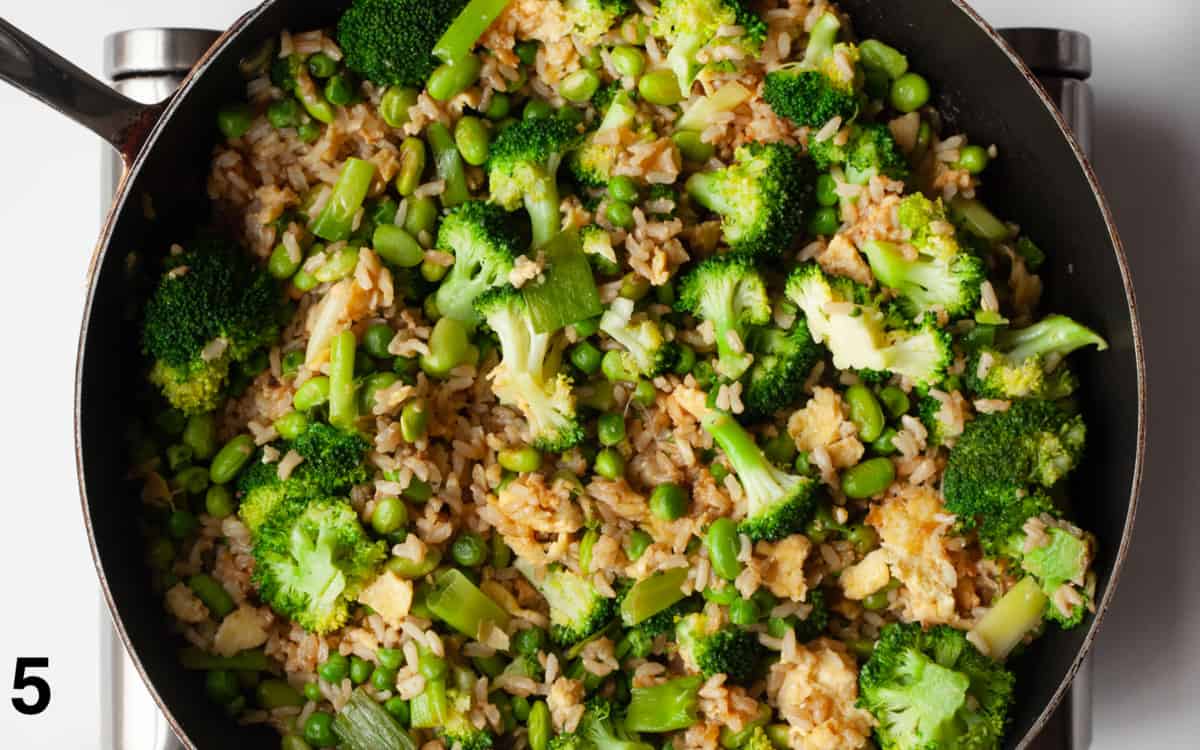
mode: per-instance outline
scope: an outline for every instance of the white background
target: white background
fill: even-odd
[[[1136,539],[1118,596],[1097,649],[1095,744],[1100,750],[1200,747],[1200,544],[1195,543],[1200,465],[1195,449],[1197,405],[1196,303],[1200,225],[1200,85],[1199,4],[1183,0],[978,0],[975,5],[996,25],[1051,25],[1083,29],[1094,39],[1097,112],[1096,164],[1115,210],[1134,271],[1148,347],[1152,386],[1151,447]],[[0,330],[9,364],[0,368],[0,394],[4,394],[0,440],[0,464],[6,512],[0,526],[0,745],[13,748],[99,748],[98,595],[78,504],[71,438],[72,374],[87,262],[98,226],[101,142],[87,131],[0,84],[0,280]],[[244,0],[71,2],[67,0],[1,1],[0,15],[99,76],[103,34],[146,24],[223,28],[251,5]],[[13,712],[6,693],[16,656],[49,656],[53,703],[43,715],[31,719]]]

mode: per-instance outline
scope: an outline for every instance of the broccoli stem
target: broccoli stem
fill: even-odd
[[[598,131],[604,131],[622,127],[628,127],[634,122],[636,115],[636,109],[628,92],[622,90],[615,95],[597,129]]]
[[[444,62],[453,63],[462,59],[472,50],[478,40],[492,23],[504,10],[512,0],[470,0],[442,35],[434,47],[433,54]]]
[[[862,250],[867,257],[871,269],[877,280],[887,287],[897,288],[904,286],[909,265],[899,251],[895,244],[886,241],[870,240],[863,243]]]
[[[637,583],[630,589],[622,601],[620,609],[622,621],[628,627],[634,626],[654,615],[672,606],[685,597],[682,586],[687,577],[687,568],[673,568],[656,574]]]
[[[353,429],[358,416],[354,379],[355,352],[357,343],[353,330],[346,330],[334,336],[330,344],[330,373],[329,421],[334,426],[348,431]]]
[[[364,687],[360,687],[351,694],[350,699],[334,718],[333,729],[345,750],[375,750],[382,747],[391,750],[416,750],[416,744],[384,707],[367,694]]]
[[[427,596],[426,604],[433,614],[460,632],[472,638],[478,638],[481,624],[488,620],[501,629],[507,626],[509,619],[508,613],[482,592],[460,571],[452,569],[444,572],[435,579],[434,584]]]
[[[998,242],[1009,237],[1010,233],[1009,227],[1001,221],[978,200],[974,199],[967,199],[957,196],[950,202],[951,213],[960,221],[971,234],[990,242]]]
[[[319,237],[329,242],[342,241],[348,239],[353,229],[353,222],[369,190],[375,174],[375,167],[373,163],[352,157],[347,160],[323,210],[310,227],[311,231]]]
[[[737,475],[743,477],[771,474],[773,469],[748,432],[735,420],[725,412],[713,411],[707,414],[702,421],[702,426],[716,441],[728,457]]]
[[[427,679],[424,690],[410,701],[410,726],[415,729],[426,728],[438,728],[444,725],[449,715],[449,701],[446,691],[445,679]]]
[[[711,211],[722,215],[735,214],[740,208],[729,200],[720,189],[725,179],[724,173],[720,171],[713,172],[699,172],[691,176],[685,184],[685,189],[692,198]]]
[[[1093,344],[1101,351],[1108,349],[1106,341],[1094,332],[1068,317],[1061,315],[1051,315],[1036,323],[1023,329],[1006,331],[997,335],[997,344],[1011,361],[1020,362],[1032,357],[1053,354],[1065,356],[1082,347]]]
[[[667,56],[667,62],[672,71],[676,74],[682,94],[686,99],[691,88],[692,81],[698,68],[695,62],[695,57],[706,41],[707,35],[697,31],[681,33],[675,40]]]
[[[1020,581],[985,613],[970,633],[970,641],[985,654],[997,660],[1004,660],[1025,637],[1042,623],[1049,600],[1034,577],[1030,576]]]
[[[557,235],[561,229],[560,198],[556,180],[552,173],[536,179],[524,197],[525,206],[531,220],[532,234],[532,243],[535,248],[543,246]]]
[[[816,67],[832,54],[841,26],[840,22],[835,14],[827,12],[820,17],[810,33],[809,41],[806,50],[803,64],[809,67]]]
[[[437,176],[445,183],[440,198],[443,206],[449,208],[465,202],[470,198],[465,169],[461,155],[448,128],[443,123],[435,122],[427,126],[426,136],[433,152]]]
[[[752,92],[735,82],[724,86],[712,94],[701,99],[684,113],[676,123],[677,129],[686,130],[701,131],[709,125],[715,115],[733,110],[752,97]]]
[[[627,731],[660,733],[686,729],[697,722],[696,710],[698,691],[704,679],[700,674],[671,680],[654,686],[631,689],[631,701],[627,709],[625,724]]]

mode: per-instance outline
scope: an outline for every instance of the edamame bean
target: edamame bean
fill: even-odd
[[[301,292],[306,292],[311,290],[316,287],[318,283],[314,276],[302,268],[295,273],[291,280],[293,287]]]
[[[321,136],[323,129],[321,123],[313,120],[307,120],[299,125],[297,129],[297,135],[300,140],[305,143],[313,143]]]
[[[895,480],[895,469],[890,459],[882,457],[867,460],[852,467],[843,473],[841,480],[842,489],[846,496],[855,499],[866,499],[881,493]]]
[[[646,73],[638,82],[638,91],[644,99],[652,104],[662,106],[669,106],[677,104],[683,98],[676,75],[673,71],[663,68]]]
[[[705,163],[715,155],[715,145],[704,142],[698,132],[686,130],[677,130],[671,137],[684,160],[695,163]]]
[[[864,555],[876,548],[879,542],[878,535],[874,528],[866,524],[858,523],[850,527],[846,535],[846,540],[852,544],[860,555]]]
[[[349,673],[349,661],[347,657],[338,652],[334,651],[329,654],[325,662],[318,667],[318,673],[321,678],[327,682],[333,684],[340,683]]]
[[[625,551],[628,558],[632,561],[636,561],[653,542],[653,538],[646,532],[640,529],[635,529],[628,535]]]
[[[907,395],[900,387],[890,385],[883,388],[879,393],[879,398],[887,412],[889,417],[893,419],[897,419],[907,413],[910,407],[910,401]]]
[[[333,256],[328,258],[313,274],[314,278],[321,283],[333,282],[350,276],[357,266],[359,257],[359,248],[347,246],[337,251]]]
[[[208,488],[205,497],[205,509],[209,516],[222,519],[232,515],[234,508],[233,497],[229,490],[223,485],[214,485]]]
[[[293,399],[293,405],[296,410],[303,412],[308,411],[327,402],[329,398],[330,388],[329,378],[325,376],[316,376],[306,381],[296,392]]]
[[[216,484],[224,484],[232,480],[249,459],[255,448],[254,440],[250,435],[242,434],[232,439],[216,454],[210,466],[210,480]]]
[[[600,369],[603,353],[591,343],[586,341],[581,341],[572,348],[569,355],[572,363],[586,374],[591,375]]]
[[[527,724],[528,728],[528,739],[531,750],[547,750],[552,730],[550,714],[547,704],[542,699],[534,702],[531,708]]]
[[[199,525],[197,519],[191,512],[181,509],[176,509],[171,512],[167,518],[166,527],[168,534],[173,538],[179,540],[185,539],[195,533]]]
[[[397,86],[391,86],[386,91],[380,102],[379,108],[380,114],[388,125],[393,128],[403,127],[409,120],[409,109],[417,103],[419,96],[419,92],[412,88]]]
[[[610,196],[615,200],[631,203],[635,202],[638,198],[639,193],[637,184],[631,177],[624,175],[618,175],[609,180],[607,187]]]
[[[674,483],[664,483],[656,486],[649,497],[649,506],[652,514],[663,520],[670,521],[676,520],[686,514],[689,502],[689,497],[687,491],[679,485]]]
[[[471,165],[480,166],[487,162],[489,150],[490,134],[487,127],[480,118],[468,115],[461,118],[455,125],[454,134],[455,143],[464,161]]]
[[[892,80],[898,79],[908,71],[908,62],[906,57],[896,49],[876,39],[869,39],[862,42],[859,47],[862,64],[866,68],[883,72]]]
[[[420,240],[423,233],[431,238],[437,226],[439,210],[435,201],[428,197],[410,199],[404,227],[412,235]]]
[[[212,670],[207,673],[205,682],[206,692],[210,699],[219,705],[226,705],[232,701],[240,695],[240,688],[237,678],[232,672],[225,670]]]
[[[437,321],[429,339],[429,354],[421,356],[420,363],[423,371],[431,377],[441,379],[447,377],[452,369],[465,361],[468,354],[469,342],[465,326],[457,320],[443,317]]]
[[[349,675],[352,683],[356,684],[361,684],[367,681],[374,670],[374,666],[368,661],[355,655],[350,657],[350,664]]]
[[[304,725],[303,731],[304,739],[313,746],[319,748],[332,747],[336,744],[337,740],[333,730],[333,715],[323,711],[316,711],[309,716]]]
[[[215,422],[212,412],[190,416],[181,435],[181,440],[184,445],[191,449],[193,457],[202,460],[206,460],[213,456],[216,450],[216,435]]]
[[[823,173],[818,176],[816,183],[816,200],[820,206],[829,207],[837,206],[839,202],[839,197],[837,194],[837,184],[835,179],[829,173]]]
[[[376,533],[386,536],[399,530],[407,523],[408,517],[406,506],[398,497],[390,496],[384,498],[377,502],[371,516],[371,524]]]
[[[428,422],[428,413],[424,399],[415,399],[405,404],[401,414],[401,435],[407,442],[415,442],[423,437],[426,433]]]
[[[870,611],[879,611],[887,608],[889,601],[887,588],[883,588],[867,596],[861,601],[864,608]]]
[[[626,434],[624,416],[618,413],[602,414],[597,421],[597,436],[601,445],[608,447],[615,446],[625,439]]]
[[[898,433],[893,427],[888,427],[878,439],[871,444],[872,451],[880,455],[889,455],[895,453],[896,449],[893,441]]]
[[[287,440],[294,440],[307,429],[309,422],[308,418],[303,412],[297,411],[291,411],[277,419],[273,424],[280,436]]]
[[[885,419],[881,405],[870,389],[863,385],[853,385],[846,390],[844,397],[848,405],[850,421],[858,428],[859,439],[865,443],[870,443],[879,438],[885,426]]]
[[[387,349],[395,335],[393,330],[387,323],[375,323],[370,325],[364,333],[363,340],[363,347],[371,356],[379,358],[386,358],[391,356]]]
[[[541,467],[542,457],[539,451],[532,447],[527,446],[519,449],[512,449],[500,451],[497,457],[498,462],[503,468],[516,473],[527,473],[536,471]]]
[[[177,474],[174,478],[174,484],[181,488],[185,492],[190,495],[198,495],[206,490],[209,484],[208,472],[203,467],[197,466],[193,466],[184,469]]]
[[[240,138],[248,131],[253,121],[253,113],[249,106],[244,104],[237,104],[220,110],[217,119],[218,127],[223,136],[228,139]]]
[[[922,76],[914,72],[908,72],[898,78],[893,82],[890,94],[891,103],[899,111],[905,113],[916,111],[928,103],[931,93],[928,81]]]
[[[740,541],[735,524],[731,518],[723,517],[714,521],[710,526],[706,535],[706,542],[713,571],[722,578],[729,581],[735,580],[741,572],[742,564],[737,558],[740,551]]]
[[[559,93],[565,100],[576,102],[584,102],[591,98],[599,88],[600,78],[594,71],[585,68],[576,71],[563,78],[559,85]]]
[[[411,196],[421,184],[427,161],[427,153],[424,141],[416,137],[408,137],[400,144],[398,157],[399,163],[397,174],[394,181],[395,188],[400,196],[405,197]],[[409,210],[409,217],[412,213],[412,201],[410,201]]]
[[[271,276],[277,279],[284,280],[290,279],[300,268],[303,259],[300,253],[291,251],[284,243],[280,243],[274,249],[268,260],[268,271]]]
[[[355,99],[355,85],[347,74],[339,73],[329,78],[324,87],[324,95],[327,101],[336,106],[347,106]]]
[[[424,250],[415,238],[401,227],[390,224],[381,224],[376,227],[372,237],[373,248],[384,261],[392,265],[404,268],[411,268],[420,265],[424,259]]]
[[[258,704],[262,709],[271,710],[288,706],[303,706],[306,700],[298,691],[285,681],[276,679],[269,679],[260,682],[255,691]]]
[[[539,99],[530,99],[523,110],[522,117],[526,120],[547,118],[554,114],[553,107],[546,101]]]
[[[277,129],[293,127],[299,124],[301,116],[301,109],[299,103],[291,97],[273,102],[267,108],[267,118],[271,125]]]
[[[221,620],[236,608],[231,596],[220,583],[211,576],[206,574],[197,574],[188,578],[187,585],[192,591],[205,605],[217,620]]]
[[[488,552],[486,543],[480,535],[471,532],[459,535],[451,545],[451,556],[458,565],[469,567],[476,567],[483,564],[487,557]]]
[[[638,49],[631,46],[622,45],[612,49],[611,56],[613,66],[621,76],[637,78],[645,71],[645,55]]]
[[[837,209],[832,207],[821,207],[813,211],[807,227],[808,233],[813,236],[822,236],[829,237],[836,234],[840,228],[842,223]]]
[[[625,474],[625,459],[619,452],[612,448],[605,448],[598,452],[593,463],[593,471],[606,479],[617,480]]]
[[[969,145],[962,148],[959,153],[959,158],[955,165],[958,168],[967,170],[971,174],[975,175],[979,174],[985,170],[989,162],[990,158],[987,150],[978,145]]]
[[[430,76],[427,82],[426,89],[430,97],[438,101],[446,101],[467,89],[477,81],[482,67],[482,62],[478,56],[471,54],[453,63],[445,63],[436,68]]]
[[[735,625],[746,626],[757,624],[759,617],[759,609],[756,603],[751,599],[746,599],[740,598],[733,601],[729,608],[730,621]]]
[[[426,128],[426,137],[432,150],[436,174],[443,181],[444,186],[439,198],[443,207],[450,208],[469,200],[470,194],[465,169],[461,155],[448,128],[440,122],[432,122]]]
[[[483,113],[486,118],[494,122],[502,120],[510,114],[512,105],[511,98],[508,94],[501,92],[494,92],[492,97]]]

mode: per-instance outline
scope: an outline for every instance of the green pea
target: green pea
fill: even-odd
[[[520,61],[524,64],[531,66],[535,64],[537,54],[540,47],[539,42],[530,40],[518,43],[515,47],[515,52]]]
[[[686,490],[680,485],[673,483],[664,483],[656,486],[649,497],[649,506],[653,515],[663,520],[673,521],[686,515],[690,499]]]
[[[337,738],[333,730],[333,714],[321,711],[316,711],[309,716],[304,725],[303,730],[304,739],[313,746],[319,748],[332,747],[337,743]]]
[[[383,359],[391,356],[387,349],[394,335],[393,329],[387,323],[372,323],[364,332],[362,344],[369,355]]]
[[[890,459],[879,457],[862,462],[844,472],[841,478],[842,490],[846,496],[855,499],[866,499],[879,494],[886,490],[895,479],[895,469]]]
[[[369,661],[357,656],[351,656],[349,673],[352,683],[357,684],[365,683],[370,677],[375,667]]]
[[[376,503],[371,518],[371,525],[375,532],[384,536],[392,534],[402,528],[407,522],[408,518],[407,509],[403,502],[397,497],[390,496],[382,499]]]
[[[763,453],[771,463],[779,465],[791,465],[795,458],[797,449],[791,436],[784,432],[776,435],[765,442],[763,446]]]
[[[281,362],[281,368],[283,376],[290,376],[296,373],[305,360],[305,355],[303,351],[299,350],[293,350],[283,355]]]
[[[465,326],[460,322],[451,318],[441,318],[436,323],[428,341],[429,353],[422,356],[420,362],[422,370],[431,377],[443,379],[456,367],[466,361],[470,344]]]
[[[715,155],[715,145],[703,141],[700,133],[687,130],[677,130],[671,137],[683,158],[687,161],[699,164],[705,163]]]
[[[404,659],[404,655],[401,649],[383,647],[377,650],[376,655],[379,661],[380,665],[387,669],[396,670],[400,667]]]
[[[500,92],[494,92],[492,97],[483,113],[486,118],[494,122],[502,120],[510,114],[512,106],[511,97],[507,94]]]
[[[370,684],[375,690],[379,691],[394,690],[396,681],[396,670],[386,668],[382,666],[375,669],[370,678]]]
[[[548,118],[554,115],[554,108],[546,101],[539,99],[530,99],[527,103],[522,114],[523,119],[527,120]]]
[[[448,267],[428,260],[424,260],[420,267],[421,277],[430,282],[439,282],[448,272]]]
[[[223,484],[233,479],[249,459],[255,448],[254,439],[249,435],[244,434],[231,439],[214,457],[210,466],[210,480],[217,484]]]
[[[611,59],[613,66],[621,76],[637,78],[645,71],[645,56],[637,47],[623,45],[611,49]]]
[[[547,750],[552,731],[550,712],[546,703],[540,699],[532,704],[527,724],[528,728],[528,739],[531,750]]]
[[[312,76],[322,79],[328,78],[338,71],[338,62],[324,52],[317,52],[308,57],[307,62],[308,70]]]
[[[279,129],[298,126],[301,116],[301,109],[299,103],[292,97],[272,102],[267,109],[267,119],[273,127]]]
[[[477,81],[482,67],[482,62],[478,56],[471,54],[455,62],[442,64],[435,69],[427,81],[426,88],[428,95],[438,101],[446,101],[466,90]]]
[[[735,580],[742,570],[742,564],[737,558],[740,551],[740,541],[735,523],[726,516],[715,520],[710,526],[706,536],[706,540],[713,571],[722,578],[729,581]]]
[[[418,478],[413,477],[408,485],[402,493],[404,498],[413,502],[423,503],[429,500],[433,493],[432,488],[430,484]]]
[[[481,536],[475,533],[468,532],[458,536],[451,545],[451,556],[457,564],[467,567],[476,567],[483,564],[487,558],[488,552],[487,545]]]
[[[594,345],[586,341],[582,341],[571,348],[569,357],[572,363],[584,373],[590,375],[595,373],[600,369],[603,357],[603,353]]]
[[[815,194],[817,202],[820,206],[829,207],[837,206],[840,200],[837,191],[837,184],[835,179],[829,173],[822,173],[817,177]]]
[[[302,260],[299,253],[293,254],[284,243],[280,243],[274,249],[269,258],[268,265],[268,271],[272,277],[282,280],[290,279],[300,268]]]
[[[286,681],[275,679],[261,681],[256,689],[256,697],[259,707],[269,710],[290,706],[303,706],[305,702],[304,697]]]
[[[874,528],[865,524],[859,523],[850,527],[846,535],[846,540],[852,544],[860,555],[864,555],[876,548],[879,543],[878,535]]]
[[[686,345],[680,344],[677,351],[678,356],[672,372],[682,376],[688,374],[696,364],[697,356],[694,349]]]
[[[303,413],[299,411],[291,411],[277,419],[273,424],[276,431],[282,437],[286,440],[294,440],[307,429],[309,422],[308,417]]]
[[[953,165],[958,168],[967,170],[971,174],[976,175],[982,173],[986,168],[990,160],[987,150],[980,146],[976,145],[968,145],[961,149],[958,161]]]
[[[626,541],[625,550],[626,555],[631,561],[635,561],[641,557],[649,546],[653,543],[653,538],[646,532],[640,529],[634,529],[629,534]]]
[[[602,446],[615,446],[625,439],[626,434],[625,423],[623,415],[618,413],[602,414],[597,421],[597,436]]]
[[[424,233],[431,236],[437,227],[439,212],[437,204],[432,198],[424,197],[416,199],[410,199],[404,225],[406,231],[419,238]]]
[[[889,416],[893,419],[897,419],[907,413],[910,407],[910,401],[907,395],[901,388],[893,385],[888,385],[879,392],[878,396]]]
[[[718,463],[712,463],[709,468],[710,473],[714,481],[718,483],[722,483],[725,477],[729,476],[730,470],[724,464]]]
[[[625,470],[625,459],[619,452],[612,448],[605,448],[598,452],[593,463],[593,469],[596,474],[611,480],[616,480],[624,476]]]
[[[319,282],[324,283],[336,281],[350,276],[357,266],[359,258],[359,248],[347,246],[337,251],[333,256],[328,258],[313,274],[314,278]]]
[[[212,413],[206,413],[189,416],[180,439],[184,445],[191,449],[193,455],[196,459],[205,460],[211,457],[216,451],[216,434],[215,421]]]
[[[844,396],[849,408],[850,421],[855,424],[858,429],[858,436],[862,442],[869,443],[879,438],[882,433],[886,423],[883,411],[879,401],[868,387],[862,385],[853,385],[847,389]]]
[[[157,537],[150,542],[147,551],[147,560],[152,567],[157,570],[165,570],[169,568],[174,560],[175,552],[175,548],[170,539],[163,537]]]
[[[386,263],[403,268],[411,268],[420,265],[424,259],[424,250],[416,239],[401,227],[390,224],[381,224],[376,227],[372,237],[373,248]]]
[[[464,116],[456,124],[454,130],[454,137],[455,143],[464,161],[471,165],[480,166],[487,162],[490,142],[490,134],[488,128],[480,118],[472,116]]]
[[[297,135],[300,140],[305,143],[312,143],[320,138],[323,129],[321,123],[313,120],[307,120],[299,125],[297,129]]]
[[[892,105],[900,112],[907,113],[915,111],[924,106],[929,101],[931,94],[929,83],[923,76],[914,72],[908,72],[898,78],[893,82],[890,96]]]
[[[347,657],[335,651],[330,653],[327,659],[318,669],[318,673],[321,678],[327,682],[333,684],[340,683],[349,673],[349,661]]]
[[[665,283],[654,287],[655,301],[660,304],[673,308],[676,298],[675,288],[672,281],[669,280]]]
[[[880,611],[886,609],[889,604],[889,597],[888,592],[885,588],[872,593],[862,600],[862,604],[864,608],[870,611]]]
[[[316,376],[306,381],[295,393],[293,399],[293,405],[296,410],[303,412],[308,411],[327,402],[329,398],[330,388],[329,378],[325,376]]]
[[[226,487],[221,485],[214,485],[208,488],[205,498],[205,511],[214,518],[225,518],[231,515],[235,509],[232,495]]]
[[[601,363],[601,370],[609,382],[628,381],[632,381],[636,380],[636,375],[628,371],[625,366],[624,359],[621,353],[612,349],[604,354]]]
[[[409,109],[416,104],[419,98],[419,93],[416,89],[398,86],[390,86],[380,100],[379,112],[389,127],[396,128],[403,127],[409,120]]]
[[[219,582],[211,576],[206,574],[197,574],[188,578],[187,585],[192,591],[210,611],[216,620],[221,620],[235,609],[235,604],[231,596]]]
[[[208,697],[219,705],[227,705],[240,695],[240,688],[237,678],[232,672],[225,670],[211,670],[206,675],[205,686]]]
[[[415,399],[406,403],[401,413],[401,435],[407,442],[415,442],[421,439],[426,434],[428,423],[428,412],[424,399]]]
[[[518,695],[512,697],[511,704],[513,716],[518,722],[527,722],[530,714],[531,707],[528,698]]]
[[[643,99],[654,105],[663,106],[670,106],[679,103],[683,97],[677,77],[673,71],[663,68],[646,73],[638,82],[638,90]]]
[[[801,451],[797,455],[793,465],[794,470],[798,473],[804,476],[810,476],[813,469],[808,452]]]
[[[744,599],[740,598],[735,600],[730,604],[729,611],[730,620],[734,625],[747,626],[757,624],[760,615],[758,605],[751,599]]]
[[[896,452],[896,448],[893,442],[898,433],[894,428],[888,427],[877,440],[870,444],[873,452],[880,455],[890,455]]]
[[[517,473],[527,473],[536,471],[541,467],[542,458],[541,453],[534,448],[528,446],[520,449],[503,450],[499,452],[497,459],[502,468]]]
[[[637,404],[644,407],[649,407],[655,403],[657,393],[654,385],[648,380],[639,380],[636,385],[632,397],[633,401]]]
[[[249,129],[253,121],[253,112],[249,106],[244,104],[238,104],[224,108],[218,112],[217,121],[218,127],[223,136],[228,139],[241,138]]]
[[[341,73],[329,78],[324,87],[325,98],[332,104],[338,106],[347,106],[355,99],[355,85],[347,74]]]
[[[494,569],[500,569],[508,567],[511,563],[512,559],[512,551],[504,541],[502,535],[494,532],[491,538],[491,564]]]
[[[546,632],[542,628],[536,627],[531,627],[517,631],[513,637],[513,648],[519,655],[533,656],[546,645],[547,637]]]
[[[416,137],[407,137],[401,143],[398,150],[398,168],[394,183],[397,193],[403,197],[411,196],[421,184],[428,157],[427,151],[424,141]],[[411,218],[415,201],[410,201],[407,216]],[[429,202],[433,203],[432,199],[426,198]],[[408,228],[407,217],[405,227]]]
[[[559,93],[565,100],[576,102],[583,102],[589,100],[599,88],[600,78],[596,72],[585,68],[574,72],[563,78],[559,85]]]
[[[404,699],[399,696],[393,696],[384,703],[384,709],[404,727],[407,727],[411,721],[411,709],[409,701]]]
[[[812,212],[807,229],[808,233],[813,236],[831,236],[837,234],[841,226],[841,220],[838,210],[832,207],[821,207]]]
[[[639,193],[637,184],[632,178],[624,175],[618,175],[610,179],[607,188],[610,196],[615,200],[631,203],[635,202],[638,198]]]

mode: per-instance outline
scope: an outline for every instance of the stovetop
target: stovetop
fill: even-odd
[[[195,29],[140,29],[115,33],[104,39],[104,70],[114,87],[135,100],[151,104],[168,98],[194,63],[221,32]],[[101,746],[103,750],[183,750],[150,694],[112,626],[108,610],[101,603]],[[1091,152],[1093,103],[1091,90],[1086,82],[1092,71],[1090,41],[1086,35],[1067,29],[1001,29],[1002,34],[1025,60],[1054,99],[1086,152]],[[1090,746],[1092,722],[1091,658],[1084,662],[1066,696],[1040,735],[1027,745],[1027,750],[1085,750]],[[103,161],[102,188],[106,196],[112,196],[121,175],[121,161],[109,150]]]

